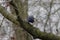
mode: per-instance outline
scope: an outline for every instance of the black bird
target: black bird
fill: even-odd
[[[34,17],[32,16],[28,16],[28,20],[27,18],[28,22],[33,23],[34,21]]]

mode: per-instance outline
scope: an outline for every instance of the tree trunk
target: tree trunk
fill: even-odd
[[[18,8],[19,11],[20,9],[19,13],[20,11],[20,15],[22,19],[23,20],[24,20],[28,17],[27,16],[28,4],[28,0],[25,0],[23,3],[22,0],[15,0],[14,3],[16,3],[16,4]],[[16,36],[16,40],[32,40],[32,36],[20,27],[15,27],[18,29],[15,29]]]

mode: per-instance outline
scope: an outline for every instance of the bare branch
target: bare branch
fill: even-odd
[[[47,23],[49,19],[50,15],[53,2],[53,0],[52,0],[50,4],[50,11],[49,11],[47,16],[46,23],[44,25],[44,31],[45,33],[45,28],[47,25]]]
[[[35,38],[39,38],[43,40],[60,40],[60,37],[59,36],[55,36],[55,35],[50,33],[42,32],[37,28],[33,27],[33,26],[26,22],[21,20],[20,16],[18,14],[20,13],[18,13],[16,18],[14,15],[7,13],[0,5],[0,10],[1,14],[9,20],[16,24],[20,26],[33,36]],[[18,21],[17,22],[17,20],[18,20]]]

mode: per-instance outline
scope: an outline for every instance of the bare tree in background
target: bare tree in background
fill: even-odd
[[[14,23],[14,25],[17,25],[13,27],[15,31],[16,34],[16,40],[32,40],[31,34],[33,36],[33,38],[38,38],[43,40],[60,40],[60,36],[59,36],[60,34],[59,34],[59,23],[60,21],[59,21],[60,19],[59,18],[60,16],[59,16],[60,14],[59,14],[59,10],[60,10],[59,6],[57,4],[60,4],[58,2],[56,3],[56,0],[54,1],[54,0],[50,0],[48,1],[48,0],[46,0],[44,1],[44,0],[39,0],[37,1],[38,0],[34,1],[34,0],[30,0],[30,2],[28,0],[12,0],[12,2],[8,2],[9,6],[10,6],[11,13],[10,12],[8,12],[8,10],[6,10],[7,9],[1,6],[0,6],[0,11],[3,16],[12,22],[11,24]],[[36,20],[35,20],[35,22],[33,23],[33,25],[31,25],[31,24],[25,21],[25,19],[27,19],[27,15],[29,13],[33,14]],[[1,25],[2,25],[3,22],[3,19]],[[58,8],[56,7],[56,5],[58,6]],[[31,5],[30,3],[32,3]],[[38,3],[37,5],[36,3]],[[13,3],[13,4],[10,4]],[[55,9],[55,8],[57,8]],[[16,26],[18,26],[16,27]],[[28,35],[30,35],[28,36]],[[57,36],[57,35],[59,35]],[[15,40],[15,39],[13,38]],[[21,39],[21,38],[23,38]],[[32,1],[32,2],[31,1]],[[30,5],[30,6],[29,6]],[[36,10],[35,9],[36,9]],[[36,15],[36,16],[35,15]],[[4,18],[3,18],[4,19]],[[6,31],[5,31],[6,32]],[[8,34],[8,33],[7,33]],[[14,36],[15,36],[15,35]],[[25,36],[24,35],[25,35]]]

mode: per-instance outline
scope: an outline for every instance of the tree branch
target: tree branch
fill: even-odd
[[[17,17],[12,14],[8,13],[1,5],[0,7],[0,14],[1,12],[3,16],[9,20],[16,24],[18,24],[20,23],[16,21],[17,19]]]

